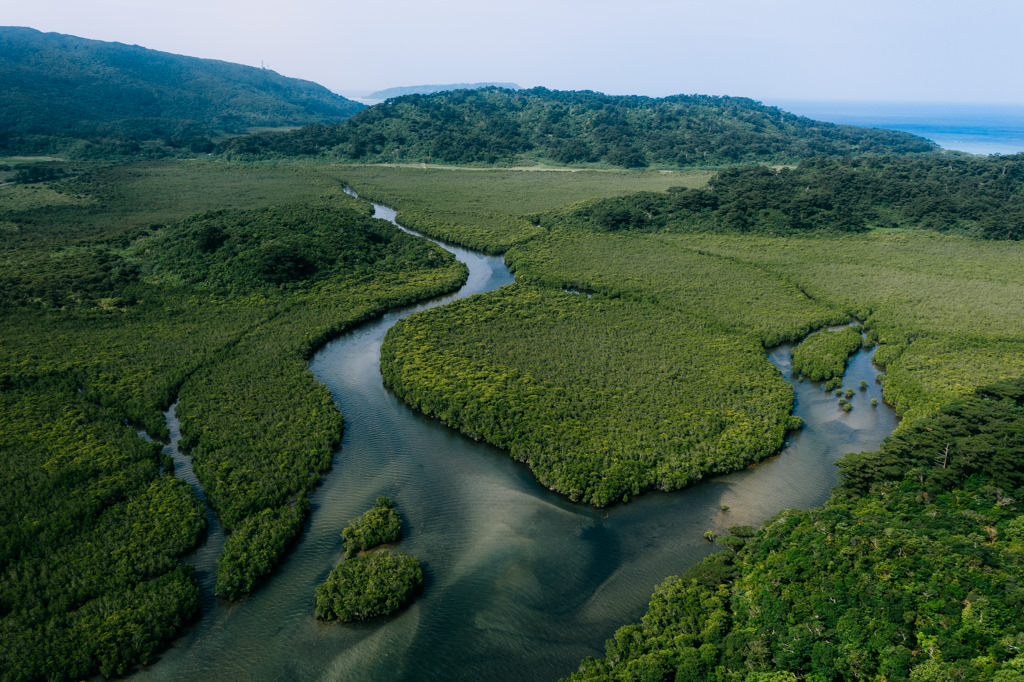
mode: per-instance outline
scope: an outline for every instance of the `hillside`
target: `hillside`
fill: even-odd
[[[156,140],[163,148],[209,150],[212,138],[225,133],[244,133],[255,127],[298,126],[343,120],[363,107],[316,84],[279,75],[273,71],[219,61],[182,56],[116,43],[98,41],[18,27],[0,27],[0,153],[63,151],[77,141],[80,156],[86,142],[101,148],[103,152],[134,153]]]
[[[906,133],[831,124],[800,117],[746,98],[682,95],[658,99],[636,96],[610,96],[589,91],[569,92],[536,88],[516,91],[491,88],[399,97],[367,109],[340,124],[310,127],[286,133],[269,133],[230,141],[226,148],[228,154],[246,156],[288,156],[321,155],[357,162],[414,162],[506,164],[528,162],[563,164],[604,164],[629,168],[650,166],[679,167],[754,162],[790,163],[816,155],[828,156],[867,153],[910,153],[936,150],[932,142]]]

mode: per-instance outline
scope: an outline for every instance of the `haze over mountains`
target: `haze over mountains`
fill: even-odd
[[[59,153],[75,157],[152,156],[213,151],[233,136],[224,149],[241,156],[323,156],[361,162],[474,163],[542,163],[631,167],[674,167],[756,161],[788,163],[817,154],[930,152],[935,146],[924,139],[904,133],[817,122],[745,98],[687,95],[659,98],[607,95],[588,91],[572,92],[492,86],[486,83],[412,86],[373,93],[393,98],[370,108],[335,94],[315,83],[281,76],[274,71],[10,26],[0,32],[0,153]],[[243,137],[257,129],[298,127],[296,132]]]
[[[39,136],[60,136],[65,146],[76,139],[94,144],[136,147],[154,139],[169,147],[191,148],[196,151],[212,147],[211,140],[223,134],[240,134],[257,127],[297,126],[343,120],[365,106],[340,96],[315,83],[282,76],[273,71],[213,60],[181,56],[129,45],[99,41],[17,27],[0,27],[0,148],[55,152],[62,144]]]
[[[469,90],[490,87],[513,90],[518,90],[522,87],[514,83],[482,82],[476,83],[436,84],[394,87],[376,91],[368,95],[367,99],[383,101],[390,98],[412,94],[433,94],[439,92],[451,90]]]

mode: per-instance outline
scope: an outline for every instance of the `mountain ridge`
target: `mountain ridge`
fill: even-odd
[[[367,108],[342,123],[229,140],[224,151],[241,156],[324,156],[353,162],[479,164],[551,163],[561,165],[597,164],[629,168],[715,166],[739,163],[793,163],[812,156],[929,152],[938,149],[932,142],[909,133],[838,125],[804,118],[746,98],[703,95],[677,95],[670,97],[612,96],[590,91],[557,91],[539,87],[526,90],[485,89],[445,91],[428,95],[404,95]]]
[[[450,90],[465,90],[480,89],[488,87],[495,87],[503,89],[516,90],[523,89],[518,84],[498,82],[479,82],[475,83],[430,84],[394,87],[376,91],[368,95],[367,99],[383,101],[390,98],[412,94],[430,94]]]

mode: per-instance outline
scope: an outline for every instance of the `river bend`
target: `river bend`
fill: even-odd
[[[389,313],[346,333],[320,350],[309,365],[317,378],[326,384],[346,418],[345,432],[332,470],[311,497],[312,513],[301,541],[267,584],[238,603],[214,602],[204,605],[203,615],[154,663],[136,675],[161,680],[549,680],[570,674],[586,655],[602,656],[604,642],[618,627],[639,619],[655,586],[665,577],[680,573],[715,549],[701,537],[707,529],[722,534],[732,525],[758,525],[781,510],[821,505],[838,479],[834,461],[849,451],[873,450],[897,425],[891,409],[883,405],[869,351],[859,351],[848,365],[845,386],[868,381],[867,391],[858,391],[852,413],[843,413],[818,382],[793,382],[797,413],[807,424],[780,454],[748,469],[669,494],[650,493],[604,511],[572,504],[536,483],[529,471],[502,451],[470,439],[415,412],[383,388],[379,371],[380,344],[388,327],[412,312],[499,287],[513,280],[501,259],[446,245],[471,268],[468,282],[455,294]],[[313,591],[343,556],[341,529],[383,494],[394,499],[405,524],[399,550],[419,557],[425,569],[425,591],[410,607],[390,617],[356,625],[325,624],[314,619]],[[770,358],[790,380],[788,345],[771,350]],[[394,220],[394,211],[377,205],[375,216]],[[204,581],[213,578],[199,566]]]

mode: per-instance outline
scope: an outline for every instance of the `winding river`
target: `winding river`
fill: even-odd
[[[678,574],[716,549],[701,537],[706,529],[724,533],[731,525],[758,525],[784,508],[804,508],[822,504],[838,477],[833,462],[848,451],[873,450],[896,427],[896,417],[883,403],[869,351],[859,351],[849,363],[844,385],[869,384],[856,394],[853,411],[844,414],[816,382],[793,382],[797,413],[807,424],[779,455],[750,468],[673,493],[650,493],[606,511],[575,505],[537,484],[527,469],[498,450],[465,437],[413,411],[383,388],[378,367],[380,345],[387,328],[406,314],[511,283],[512,277],[500,259],[445,245],[470,267],[469,281],[458,293],[393,312],[359,327],[325,346],[310,363],[315,376],[329,387],[347,422],[333,469],[312,497],[312,517],[297,547],[259,593],[232,604],[212,597],[213,571],[221,542],[217,526],[193,559],[204,595],[203,615],[159,659],[136,676],[162,680],[552,680],[571,673],[585,656],[601,656],[605,641],[620,626],[639,619],[655,586],[667,576]],[[313,590],[343,557],[340,530],[384,493],[394,499],[406,525],[398,550],[420,557],[426,572],[425,592],[410,607],[391,617],[359,625],[324,624],[313,618]],[[770,360],[790,379],[788,345],[771,350]],[[394,211],[378,205],[375,216],[394,220]],[[179,457],[179,474],[187,469],[187,460]]]

